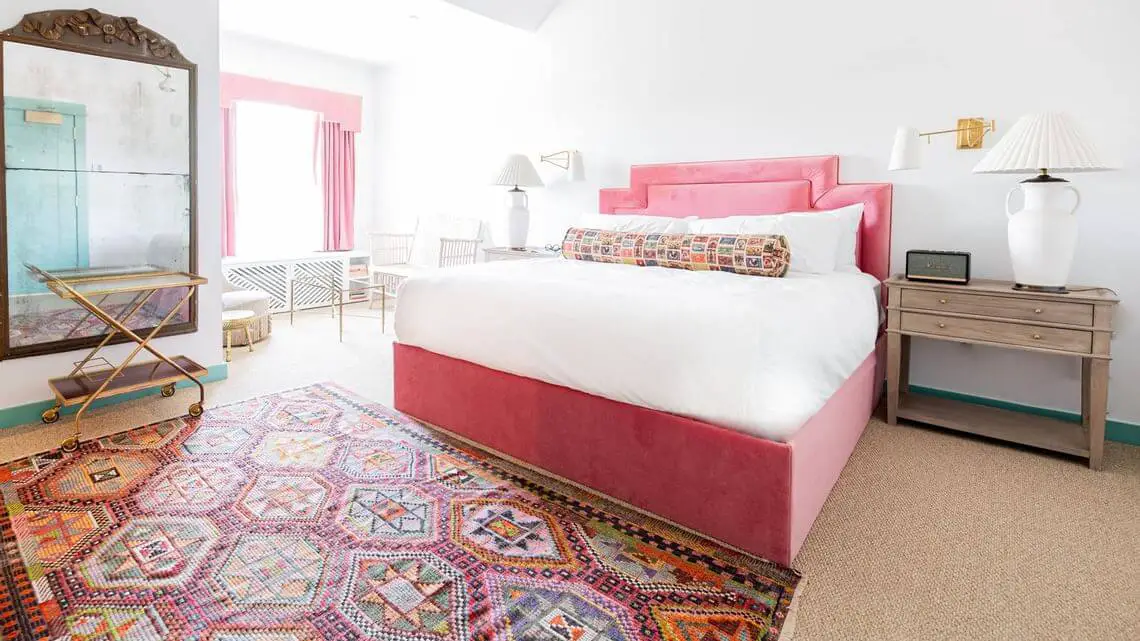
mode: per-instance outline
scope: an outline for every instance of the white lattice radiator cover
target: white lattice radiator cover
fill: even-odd
[[[299,276],[318,278],[325,282],[330,282],[343,289],[347,289],[350,271],[355,265],[358,272],[362,264],[367,274],[367,256],[348,253],[334,256],[273,261],[243,262],[226,263],[223,268],[228,281],[239,288],[267,292],[271,297],[270,312],[288,312],[290,305],[290,281]],[[298,283],[295,287],[296,296],[295,309],[309,309],[330,305],[330,296],[327,290],[308,286]]]

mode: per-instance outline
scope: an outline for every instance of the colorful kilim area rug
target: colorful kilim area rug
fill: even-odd
[[[620,640],[773,641],[779,637],[800,577],[795,571],[741,555],[592,495],[479,451],[332,385],[317,385],[209,410],[201,419],[182,418],[87,443],[74,455],[46,454],[0,466],[0,489],[8,510],[0,510],[0,639],[45,639],[75,641],[152,641],[160,639],[217,641],[412,640],[616,641]]]

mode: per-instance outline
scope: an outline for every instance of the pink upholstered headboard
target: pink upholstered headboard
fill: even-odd
[[[631,170],[631,186],[627,189],[602,189],[600,196],[600,212],[612,214],[636,214],[714,218],[736,215],[762,215],[795,211],[828,210],[862,202],[865,207],[858,245],[858,264],[863,271],[884,280],[889,276],[891,231],[892,185],[884,183],[839,184],[839,156],[817,156],[731,161],[633,166]]]

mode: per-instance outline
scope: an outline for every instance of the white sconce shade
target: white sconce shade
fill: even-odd
[[[586,180],[585,175],[585,168],[582,154],[578,151],[572,151],[570,157],[569,178],[570,182],[583,182]]]
[[[990,152],[973,169],[973,173],[1035,173],[1045,170],[1056,173],[1094,171],[1115,169],[1100,153],[1094,144],[1081,129],[1074,118],[1065,113],[1034,113],[1022,117]]]
[[[918,169],[921,165],[920,131],[912,127],[900,126],[896,133],[888,170],[894,171]]]
[[[566,172],[566,180],[569,182],[585,182],[585,169],[582,154],[576,150],[564,150],[557,152],[540,156],[541,162],[549,164],[559,168]]]
[[[544,185],[534,165],[527,156],[520,154],[511,154],[506,160],[492,183],[494,185],[517,187],[543,187]]]

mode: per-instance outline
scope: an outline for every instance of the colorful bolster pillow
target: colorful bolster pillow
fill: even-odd
[[[699,271],[721,271],[739,274],[772,277],[784,277],[788,271],[791,260],[791,251],[786,237],[781,235],[689,234],[630,232],[577,228],[570,228],[562,244],[563,256],[568,259],[586,261],[662,267]]]

